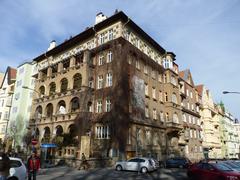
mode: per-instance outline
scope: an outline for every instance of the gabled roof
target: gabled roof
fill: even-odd
[[[203,88],[204,85],[200,84],[202,85],[199,85],[195,86],[196,91],[197,89],[198,94],[202,96]]]
[[[7,77],[7,84],[9,85],[13,83],[14,81],[15,83],[16,78],[17,70],[14,68],[8,66],[4,75],[4,77],[1,84],[1,89],[2,87],[4,82]]]
[[[181,78],[186,82],[194,87],[194,84],[191,73],[189,69],[185,69],[187,70],[181,71],[179,73],[180,78]]]
[[[150,44],[155,48],[159,50],[159,52],[163,54],[167,51],[163,48],[153,39],[136,24],[124,13],[120,10],[119,12],[113,15],[101,22],[97,24],[92,27],[88,28],[84,31],[68,40],[57,46],[51,50],[46,52],[35,58],[32,60],[38,62],[42,60],[47,57],[58,54],[59,53],[74,46],[80,42],[94,36],[96,32],[118,21],[122,21],[127,26],[131,27],[134,31],[142,36]]]

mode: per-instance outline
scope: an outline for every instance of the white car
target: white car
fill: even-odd
[[[8,176],[8,180],[25,180],[27,177],[27,170],[24,164],[20,158],[17,158],[9,157],[10,161],[10,168],[9,173],[10,175]],[[0,157],[0,162],[2,159],[2,157]]]
[[[135,157],[137,158],[133,158],[126,161],[120,161],[116,162],[115,167],[117,171],[125,170],[134,171],[139,171],[143,173],[148,173],[146,172],[154,171],[155,169],[153,162],[151,158]]]

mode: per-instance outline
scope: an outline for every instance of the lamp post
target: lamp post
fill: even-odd
[[[230,93],[236,94],[240,94],[240,92],[234,91],[224,91],[221,93],[226,94],[232,94]]]

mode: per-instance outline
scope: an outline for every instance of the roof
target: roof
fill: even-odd
[[[202,84],[200,85],[195,86],[196,90],[197,90],[198,94],[202,96],[203,89],[203,85]]]
[[[4,81],[6,77],[8,81],[7,82],[8,85],[12,84],[14,81],[15,83],[17,71],[16,69],[9,66],[8,66],[3,78],[2,82],[1,83],[1,88],[4,82]],[[9,75],[8,76],[8,77],[5,76]]]
[[[191,73],[189,69],[185,69],[187,70],[180,71],[179,74],[180,78],[181,78],[186,82],[191,85],[194,86],[194,84]]]
[[[159,50],[162,54],[166,53],[166,50],[163,48],[153,39],[136,24],[124,13],[121,11],[119,11],[119,12],[106,19],[99,23],[89,28],[75,36],[59,45],[52,49],[53,50],[48,51],[33,59],[33,61],[37,61],[38,62],[42,60],[46,57],[47,57],[58,54],[59,53],[64,50],[68,49],[72,47],[81,41],[85,40],[95,35],[95,32],[100,30],[118,21],[121,21],[126,24],[125,25],[130,27],[139,34],[145,39],[155,48]]]

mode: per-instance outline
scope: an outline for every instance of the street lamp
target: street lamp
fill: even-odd
[[[240,94],[240,92],[232,91],[224,91],[221,93],[226,94],[232,93],[236,94]]]

